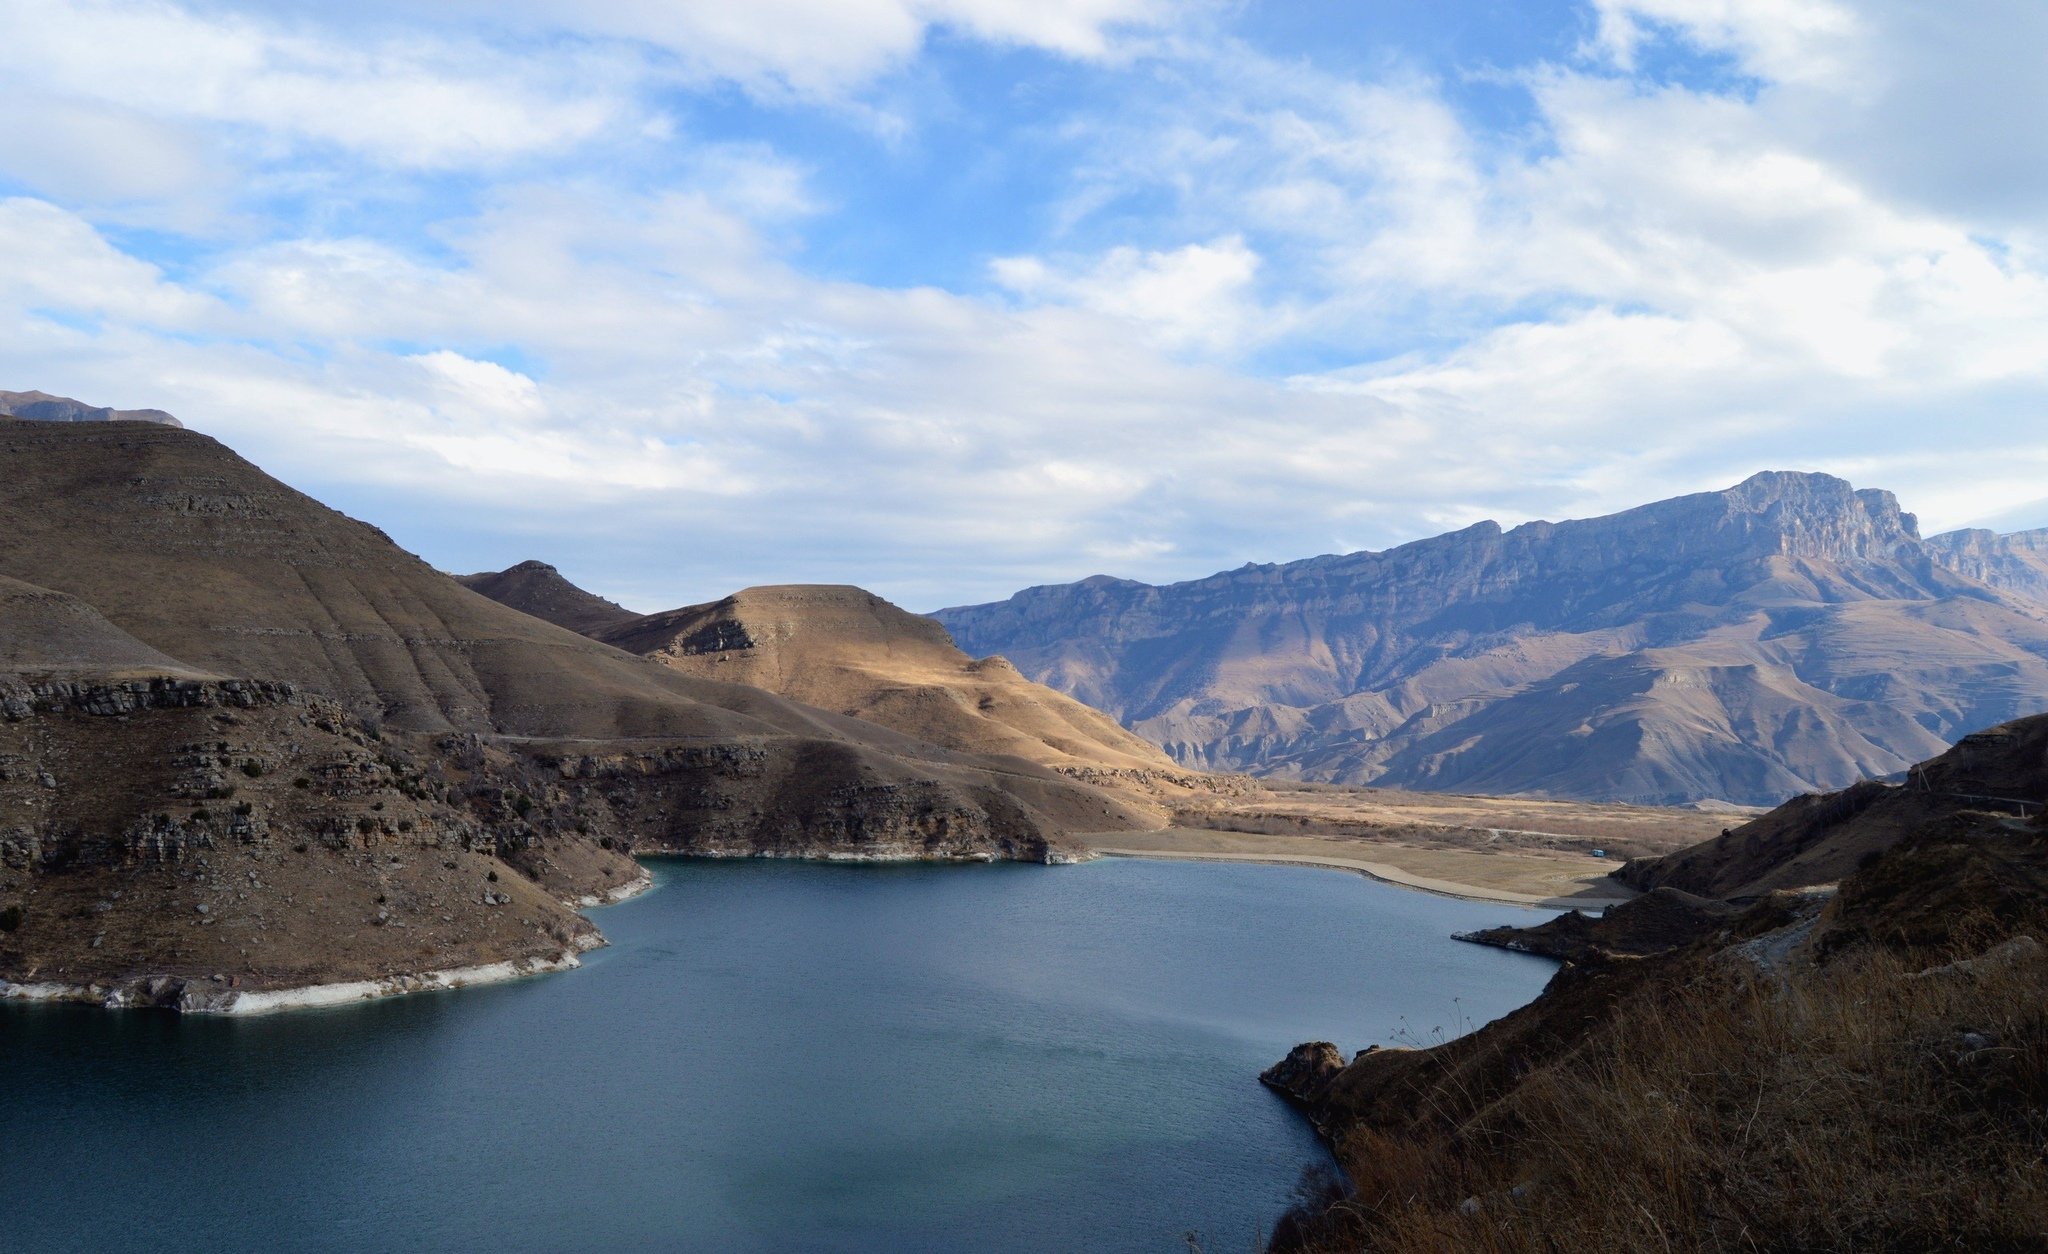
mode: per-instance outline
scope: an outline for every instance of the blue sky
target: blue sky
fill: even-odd
[[[1820,469],[1893,490],[1932,527],[2048,525],[2048,285],[2040,233],[2048,203],[2048,11],[2011,0],[1644,0],[1170,4],[1160,0],[612,0],[448,0],[442,5],[16,0],[1,7],[0,385],[171,410],[283,477],[458,572],[539,557],[636,608],[659,609],[770,581],[858,582],[919,609],[1102,572],[1155,580],[1413,539],[1478,520],[1586,516],[1776,468]]]

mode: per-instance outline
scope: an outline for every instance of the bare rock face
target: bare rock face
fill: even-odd
[[[1326,1040],[1298,1044],[1280,1061],[1260,1074],[1261,1082],[1300,1104],[1311,1105],[1336,1075],[1344,1069],[1347,1061],[1336,1045]]]
[[[1985,529],[1969,529],[1937,535],[1926,542],[1932,557],[1950,570],[1993,587],[2035,600],[2048,602],[2048,528],[2002,535]]]
[[[1717,800],[1756,806],[1905,769],[1967,731],[2048,706],[2048,610],[1944,564],[1891,495],[1818,474],[1766,473],[1724,491],[1696,494],[1597,519],[1502,528],[1490,522],[1390,550],[1252,567],[1163,587],[1104,577],[1022,591],[1005,602],[940,611],[936,616],[970,652],[1003,652],[1027,675],[1109,712],[1186,766],[1340,783],[1670,804]]]
[[[29,421],[74,423],[81,422],[144,422],[175,427],[183,425],[166,411],[154,409],[118,410],[108,407],[96,407],[70,398],[54,396],[40,391],[18,392],[0,391],[0,415]]]

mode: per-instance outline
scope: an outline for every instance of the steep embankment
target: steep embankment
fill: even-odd
[[[2048,705],[2048,614],[2039,605],[1946,567],[1891,496],[1820,475],[1764,474],[1726,491],[1685,497],[1598,519],[1502,529],[1490,523],[1390,550],[1251,567],[1163,588],[1103,577],[1021,592],[1006,602],[944,610],[935,615],[970,652],[1004,652],[1027,675],[1111,713],[1187,766],[1430,790],[1515,793],[1667,804],[1709,799],[1772,805],[1787,795],[1893,773],[1942,749],[1953,736]]]
[[[2038,994],[2048,975],[2048,826],[1937,789],[1864,830],[1861,851],[1837,892],[1770,893],[1743,909],[1662,888],[1596,921],[1572,916],[1538,928],[1477,938],[1571,959],[1533,1004],[1467,1036],[1426,1050],[1367,1049],[1350,1058],[1328,1041],[1302,1045],[1263,1077],[1305,1109],[1334,1146],[1346,1177],[1305,1181],[1302,1202],[1275,1228],[1274,1249],[1301,1250],[1810,1249],[2037,1248],[2048,1233],[2048,1169],[2040,1156],[2039,1115],[2048,1092],[2048,1015]],[[1938,785],[1989,781],[2020,797],[2048,793],[2048,717],[2000,729],[1971,765],[1953,754],[1923,768]],[[1791,843],[1741,869],[1739,885],[1805,881],[1813,874],[1790,869],[1817,846]],[[1882,799],[1847,806],[1872,819],[1890,806]],[[1775,817],[1796,827],[1805,802]],[[1715,854],[1745,845],[1724,837]],[[1701,865],[1679,854],[1671,869]]]

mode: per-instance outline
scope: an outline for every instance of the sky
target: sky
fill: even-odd
[[[2048,5],[2027,0],[833,0],[354,0],[0,0],[0,387],[169,411],[286,480],[456,573],[537,558],[634,609],[658,610],[769,582],[855,582],[919,610],[1102,573],[1165,582],[1246,564],[1389,546],[1473,523],[1591,516],[1777,469],[1821,470],[1896,492],[1927,530],[2048,526]]]

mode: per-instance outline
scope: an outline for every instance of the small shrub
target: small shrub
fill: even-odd
[[[191,817],[192,821],[202,823],[209,822],[212,816],[208,810],[202,807],[197,809],[192,812]]]
[[[414,827],[413,821],[409,820],[400,820],[397,826],[400,833],[410,833]]]
[[[487,880],[494,883],[499,881],[498,873],[494,870],[487,872]]]
[[[299,789],[308,789],[310,786],[310,780],[304,776],[300,776],[293,780],[293,787]]]
[[[253,758],[244,760],[239,768],[244,775],[252,779],[259,778],[265,773],[265,769],[261,762]]]
[[[303,842],[299,842],[294,845],[294,852],[300,854],[304,854],[308,852],[309,846]]]
[[[356,826],[359,833],[366,835],[376,831],[378,825],[375,819],[365,815],[358,818]]]
[[[19,905],[12,905],[0,910],[0,933],[12,933],[18,930],[23,924],[25,920],[25,910]]]
[[[606,850],[610,850],[614,848],[614,842],[613,838],[606,836],[599,839],[600,847]]]
[[[527,816],[533,808],[534,804],[531,798],[521,793],[514,799],[513,808],[516,814],[523,818]]]
[[[253,804],[247,801],[236,802],[234,809],[234,814],[241,816],[249,816],[253,811]]]

